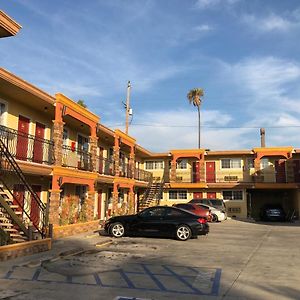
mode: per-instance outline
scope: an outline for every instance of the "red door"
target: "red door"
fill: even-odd
[[[32,197],[31,198],[31,203],[30,208],[31,206],[30,213],[30,218],[33,223],[34,226],[37,227],[39,226],[40,216],[40,209],[38,204],[36,200]],[[36,193],[39,198],[41,197],[41,186],[39,185],[33,185],[32,188],[35,193]]]
[[[43,142],[45,130],[45,125],[44,125],[40,123],[36,123],[35,138],[34,142],[33,155],[33,161],[35,162],[42,163],[43,161]]]
[[[200,182],[200,163],[198,162],[193,162],[193,178],[192,178],[194,183]]]
[[[20,206],[15,210],[22,212],[23,210],[24,205],[25,191],[24,185],[18,184],[17,184],[13,186],[13,197],[14,197],[13,201],[13,205],[15,205]]]
[[[286,161],[283,159],[275,161],[275,166],[276,178],[276,182],[279,183],[285,183],[286,181],[285,163]]]
[[[293,163],[294,163],[293,167],[294,175],[294,181],[298,183],[300,182],[300,160],[294,160]]]
[[[203,197],[203,193],[201,192],[194,192],[193,195],[193,199],[202,199]]]
[[[28,142],[28,137],[29,129],[30,119],[24,117],[20,115],[19,117],[18,124],[18,136],[17,141],[16,158],[22,160],[27,160]]]
[[[206,162],[206,182],[209,183],[214,183],[216,182],[215,169],[215,162]]]
[[[101,219],[101,214],[102,198],[102,191],[100,188],[98,191],[98,203],[97,208],[98,208],[97,212],[98,211],[97,213],[98,219]]]
[[[207,198],[209,199],[216,198],[216,192],[207,192]]]

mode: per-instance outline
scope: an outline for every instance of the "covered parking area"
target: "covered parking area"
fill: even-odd
[[[293,213],[298,219],[299,217],[300,197],[300,193],[298,189],[294,188],[295,189],[247,189],[247,208],[248,216],[256,220],[260,220],[260,213],[263,206],[267,204],[280,204],[289,218]]]

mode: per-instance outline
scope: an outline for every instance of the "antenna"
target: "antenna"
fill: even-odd
[[[126,111],[126,119],[125,123],[126,125],[125,132],[128,136],[129,122],[129,115],[132,115],[132,109],[130,107],[130,93],[131,85],[130,81],[128,81],[127,90],[126,104],[124,104]]]

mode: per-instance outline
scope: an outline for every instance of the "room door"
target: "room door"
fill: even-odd
[[[17,141],[16,154],[16,158],[22,160],[27,160],[28,144],[28,137],[29,129],[30,119],[27,118],[20,115],[19,117],[18,124],[18,134]]]
[[[45,131],[45,125],[44,125],[40,123],[36,123],[35,137],[33,151],[33,161],[35,162],[42,163],[43,161],[43,142]]]

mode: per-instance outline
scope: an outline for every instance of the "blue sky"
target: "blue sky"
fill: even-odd
[[[191,88],[200,87],[204,89],[205,94],[201,108],[202,138],[202,147],[214,150],[237,149],[250,149],[260,145],[259,127],[266,127],[267,146],[281,146],[290,145],[300,148],[300,2],[296,0],[148,0],[111,0],[71,1],[9,0],[1,2],[1,8],[24,27],[16,37],[1,40],[0,55],[1,66],[52,94],[60,92],[75,100],[84,99],[89,108],[100,116],[102,123],[113,128],[124,129],[125,115],[121,101],[125,101],[127,81],[132,81],[131,104],[134,114],[129,133],[143,146],[152,151],[167,151],[172,149],[197,147],[197,110],[187,102],[186,94]]]

